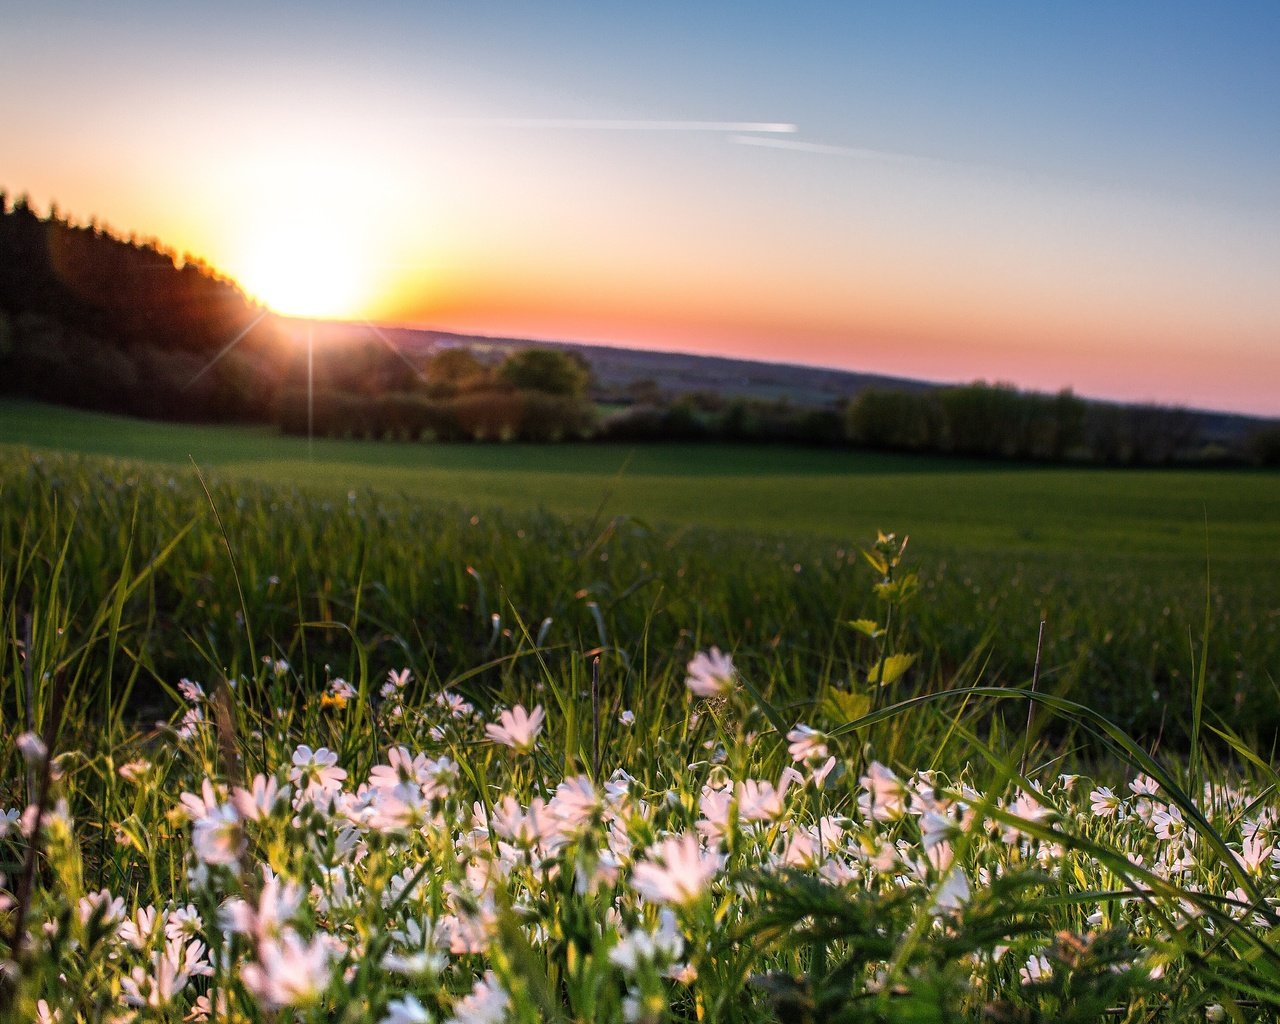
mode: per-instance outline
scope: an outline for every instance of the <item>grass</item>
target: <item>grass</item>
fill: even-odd
[[[374,620],[398,615],[411,606],[450,624],[480,596],[465,564],[475,565],[492,610],[518,613],[526,624],[578,616],[588,647],[598,627],[583,605],[595,600],[608,636],[632,635],[655,614],[665,643],[682,627],[762,651],[789,630],[793,671],[819,676],[842,672],[848,655],[836,624],[859,606],[847,582],[858,539],[910,523],[912,560],[923,567],[924,603],[914,625],[939,680],[987,648],[986,679],[1017,684],[1029,678],[1040,618],[1048,619],[1044,678],[1153,736],[1191,714],[1207,597],[1210,602],[1207,707],[1235,724],[1265,730],[1280,724],[1275,664],[1280,663],[1280,474],[1256,471],[1132,471],[1028,467],[858,453],[726,446],[444,445],[316,441],[281,437],[264,428],[167,426],[9,401],[0,405],[0,451],[71,452],[131,461],[109,470],[117,488],[138,469],[176,496],[140,513],[160,538],[203,512],[189,456],[215,484],[251,571],[284,578],[263,624],[284,631],[289,617],[334,617],[334,602],[360,606]],[[175,588],[189,594],[225,577],[220,539],[187,565],[187,547],[178,553]],[[428,593],[429,570],[399,560],[424,546],[451,584]],[[79,556],[82,571],[98,575],[117,556],[88,544]],[[93,530],[118,531],[119,505],[80,514]],[[11,512],[48,501],[8,485]],[[302,544],[307,559],[293,566],[274,553]],[[374,508],[386,511],[374,542],[364,529]],[[324,511],[352,504],[357,518],[334,522]],[[69,474],[99,473],[104,463],[89,461]],[[194,667],[158,660],[155,674]]]
[[[730,445],[448,445],[352,442],[281,437],[269,428],[201,427],[151,423],[18,402],[0,402],[0,445],[103,455],[186,468],[189,458],[226,476],[303,485],[333,494],[368,488],[425,500],[512,511],[541,509],[566,516],[623,515],[666,525],[691,525],[838,540],[867,535],[891,523],[910,522],[918,543],[929,556],[958,550],[1112,563],[1147,559],[1201,571],[1207,553],[1230,569],[1254,563],[1280,539],[1280,473],[1243,470],[1134,471],[1035,467],[880,454]]]
[[[432,501],[311,478],[297,459],[277,464],[303,475],[269,482],[204,453],[205,481],[178,463],[43,451],[0,453],[0,1020],[101,1024],[218,1020],[249,1024],[477,1024],[484,1022],[1040,1021],[1265,1019],[1280,1005],[1278,777],[1256,735],[1277,721],[1265,674],[1275,648],[1246,592],[1216,584],[1208,648],[1193,657],[1185,627],[1204,620],[1205,582],[1166,615],[1140,553],[1084,560],[1092,575],[1033,574],[1029,552],[963,546],[942,566],[886,537],[862,551],[818,533],[757,534],[696,525],[490,508],[458,493]],[[1034,697],[1024,689],[1040,607],[1049,607],[1056,634]],[[769,452],[806,480],[825,455]],[[177,432],[178,439],[249,445],[244,432]],[[1250,586],[1268,585],[1267,565],[1239,562]],[[448,458],[511,458],[511,450],[459,449]],[[867,477],[913,476],[895,459]],[[734,660],[698,655],[715,643]],[[535,727],[516,706],[546,712]]]

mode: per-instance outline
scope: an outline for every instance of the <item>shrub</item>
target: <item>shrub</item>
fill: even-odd
[[[496,391],[482,391],[459,395],[450,402],[452,414],[464,436],[475,441],[511,441],[519,435],[523,419],[525,398],[520,392]]]

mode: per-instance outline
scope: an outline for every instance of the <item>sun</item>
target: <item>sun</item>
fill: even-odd
[[[240,256],[234,275],[245,290],[279,315],[320,318],[355,318],[370,299],[371,285],[367,247],[357,228],[338,219],[327,219],[314,206],[303,210],[276,209],[254,220],[243,233]]]

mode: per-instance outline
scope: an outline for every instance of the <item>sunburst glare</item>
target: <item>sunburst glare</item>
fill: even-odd
[[[260,300],[281,315],[342,318],[351,316],[368,297],[371,288],[365,242],[355,228],[331,221],[317,222],[315,210],[285,209],[254,223],[244,235],[242,263],[235,275],[246,291]]]

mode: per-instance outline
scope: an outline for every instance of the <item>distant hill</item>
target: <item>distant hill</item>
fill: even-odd
[[[625,348],[595,344],[502,337],[402,327],[382,327],[379,332],[416,364],[446,348],[465,347],[479,354],[490,353],[495,363],[514,351],[527,348],[546,348],[578,353],[590,363],[599,397],[620,399],[649,382],[669,398],[700,393],[771,401],[784,400],[798,406],[835,408],[869,389],[924,392],[948,385],[908,378],[836,369],[715,356]],[[1203,410],[1186,410],[1186,414],[1195,424],[1194,434],[1205,444],[1235,445],[1273,420],[1240,414]],[[321,341],[355,341],[371,334],[367,326],[335,322],[314,322]],[[1088,399],[1090,406],[1129,408],[1119,403]]]
[[[835,369],[714,356],[635,349],[592,344],[499,337],[410,328],[380,328],[381,332],[415,362],[450,347],[466,347],[477,353],[491,352],[495,362],[516,349],[545,348],[578,353],[590,363],[598,391],[619,393],[650,381],[670,397],[700,392],[766,400],[786,400],[801,406],[835,406],[869,387],[922,390],[937,386],[919,380]],[[325,339],[353,339],[370,333],[366,326],[325,323],[323,329]]]

